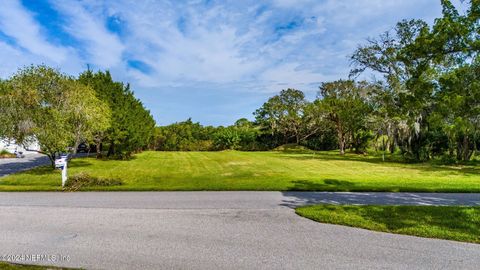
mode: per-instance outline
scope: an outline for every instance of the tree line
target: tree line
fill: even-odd
[[[421,20],[404,20],[398,23],[395,28],[367,41],[356,48],[350,57],[352,68],[348,78],[322,83],[315,101],[307,101],[303,92],[295,89],[286,89],[266,101],[254,114],[255,120],[251,122],[243,118],[230,127],[204,127],[189,120],[156,129],[154,148],[160,150],[218,150],[222,149],[263,150],[272,149],[282,144],[295,143],[314,149],[338,149],[342,156],[348,148],[357,153],[364,153],[369,148],[393,153],[398,152],[407,160],[422,161],[434,158],[463,161],[470,160],[478,149],[480,124],[480,0],[464,1],[468,7],[462,15],[450,1],[442,0],[442,17],[435,20],[432,26]],[[361,74],[374,77],[369,80],[357,80]]]
[[[0,138],[6,138],[14,141],[18,144],[25,144],[31,141],[37,142],[41,148],[40,152],[48,156],[53,164],[57,155],[70,151],[75,152],[80,143],[96,145],[96,153],[99,158],[105,151],[107,157],[122,158],[128,158],[132,153],[147,148],[152,136],[155,125],[153,118],[140,101],[135,97],[128,84],[113,81],[109,72],[100,71],[95,73],[90,70],[84,72],[77,77],[68,76],[55,69],[43,65],[35,66],[31,65],[18,71],[8,79],[0,81]]]

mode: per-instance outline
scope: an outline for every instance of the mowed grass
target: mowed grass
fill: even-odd
[[[5,270],[75,270],[72,268],[66,268],[60,267],[46,266],[28,265],[20,264],[16,264],[4,262],[0,262],[0,269]],[[76,269],[79,270],[81,269]]]
[[[378,157],[367,157],[349,154],[341,158],[337,152],[283,152],[279,151],[259,152],[225,151],[221,152],[142,152],[129,161],[99,160],[92,158],[83,158],[73,159],[69,165],[69,176],[84,172],[96,177],[119,179],[123,181],[122,186],[90,187],[81,190],[276,190],[280,191],[293,190],[337,191],[412,191],[435,192],[480,192],[480,169],[477,165],[465,166],[444,166],[427,163],[421,164],[407,164],[395,162],[384,162]],[[0,178],[0,191],[25,191],[29,190],[48,191],[60,190],[61,179],[59,171],[53,171],[47,166]]]
[[[316,205],[297,208],[296,211],[299,215],[319,222],[343,225],[362,228],[377,231],[425,237],[451,240],[475,243],[480,243],[480,207],[440,206],[376,206],[372,205],[366,206],[326,205]]]

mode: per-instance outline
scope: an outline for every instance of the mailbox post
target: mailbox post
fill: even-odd
[[[62,187],[64,187],[67,180],[67,155],[61,155],[61,157],[60,158],[55,160],[55,168],[60,169],[62,174]]]

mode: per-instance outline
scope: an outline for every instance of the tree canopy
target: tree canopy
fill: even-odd
[[[155,123],[149,112],[145,109],[140,101],[134,97],[128,86],[121,83],[113,82],[108,72],[99,72],[94,74],[90,71],[84,72],[79,79],[63,74],[59,71],[43,65],[26,67],[21,69],[8,79],[0,82],[0,112],[1,130],[0,137],[13,140],[18,144],[25,145],[32,141],[37,141],[40,147],[40,152],[45,154],[52,160],[52,165],[57,154],[69,151],[75,152],[80,143],[94,143],[100,146],[104,141],[108,139],[111,155],[126,156],[135,151],[145,148],[149,143]]]

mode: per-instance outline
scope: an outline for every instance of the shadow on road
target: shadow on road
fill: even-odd
[[[49,159],[47,156],[39,154],[32,154],[27,156],[24,158],[16,158],[0,159],[0,177],[15,173],[32,169],[41,166],[46,166],[51,164]],[[39,175],[45,174],[51,172],[51,166],[46,168],[38,168],[35,170],[27,171],[26,174]],[[75,160],[75,167],[84,167],[89,166],[92,164],[87,160]],[[87,157],[87,154],[76,154],[74,158],[83,158]]]
[[[30,169],[36,167],[51,164],[47,156],[41,155],[30,155],[24,158],[1,159],[0,160],[0,177],[14,173]]]
[[[284,197],[280,205],[294,208],[302,205],[321,204],[342,204],[365,205],[471,205],[480,205],[480,194],[476,193],[411,193],[379,192],[298,192],[282,192]]]

